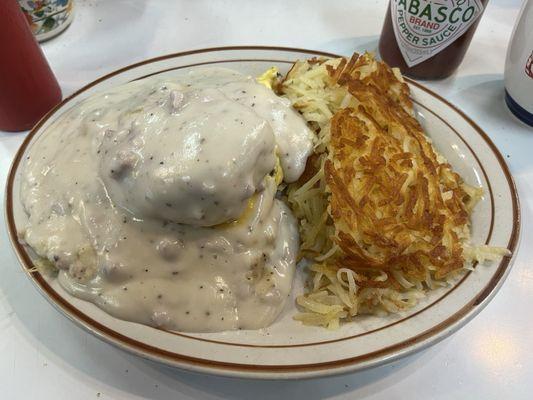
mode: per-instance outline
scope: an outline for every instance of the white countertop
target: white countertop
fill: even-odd
[[[37,291],[23,273],[9,246],[2,213],[0,226],[0,398],[5,399],[241,399],[392,399],[399,398],[422,399],[529,399],[533,390],[533,320],[531,312],[533,301],[533,248],[528,246],[533,240],[533,130],[518,122],[506,109],[503,100],[503,70],[506,47],[520,4],[519,0],[491,0],[465,59],[457,74],[446,80],[426,84],[471,116],[489,135],[506,158],[518,186],[522,210],[522,244],[511,273],[499,293],[480,315],[454,335],[434,347],[393,364],[360,373],[331,378],[289,382],[256,382],[197,375],[158,366],[116,349],[87,334],[57,312]],[[349,55],[352,51],[376,48],[388,0],[306,1],[205,1],[141,0],[89,1],[75,0],[76,14],[72,26],[60,36],[42,45],[65,96],[87,83],[122,66],[162,54],[215,46],[253,44],[301,47]],[[9,164],[26,133],[0,133],[0,186],[4,186]]]

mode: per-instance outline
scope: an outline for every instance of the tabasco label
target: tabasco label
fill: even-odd
[[[483,12],[483,6],[480,0],[391,0],[390,4],[393,27],[397,42],[406,63],[409,67],[419,64],[447,47],[469,29],[469,28]]]

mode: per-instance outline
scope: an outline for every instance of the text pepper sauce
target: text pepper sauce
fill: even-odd
[[[413,78],[424,79],[440,79],[450,76],[457,68],[461,62],[472,38],[488,0],[390,0],[379,44],[380,58],[393,67],[399,67],[402,73]]]

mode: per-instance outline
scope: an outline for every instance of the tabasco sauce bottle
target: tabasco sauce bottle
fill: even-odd
[[[485,6],[488,0],[390,0],[379,44],[379,49],[382,59],[392,67],[399,67],[402,73],[413,78],[424,79],[442,79],[452,74],[460,64],[469,45]]]

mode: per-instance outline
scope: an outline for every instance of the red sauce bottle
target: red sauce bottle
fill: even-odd
[[[441,79],[450,76],[460,64],[471,41],[485,7],[488,0],[391,0],[388,9],[379,44],[379,51],[382,59],[391,66],[400,68],[402,73],[413,78],[424,79]]]
[[[13,131],[29,130],[44,114],[61,101],[61,90],[21,10],[17,0],[2,0],[0,8],[0,50],[1,54],[0,69],[0,130]]]

